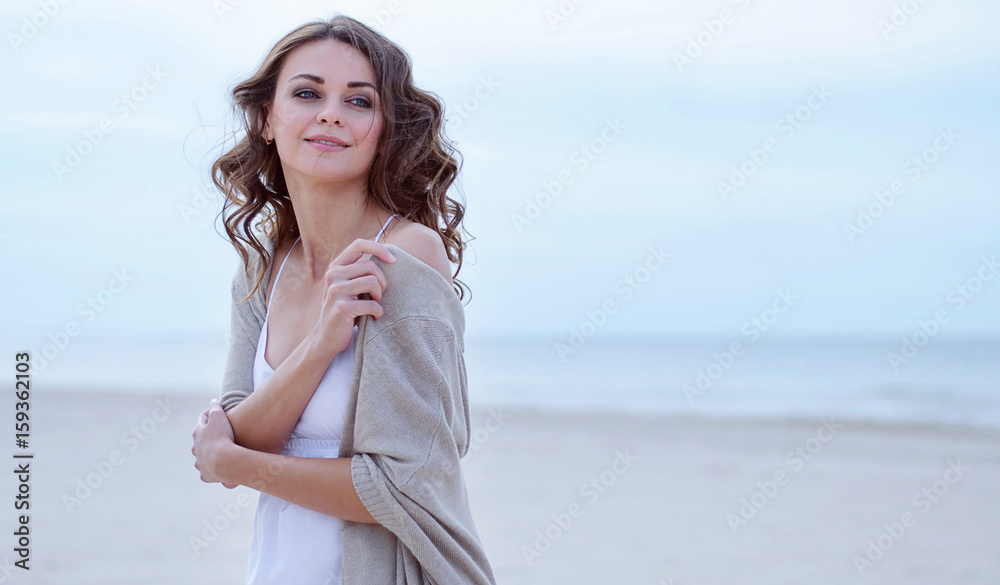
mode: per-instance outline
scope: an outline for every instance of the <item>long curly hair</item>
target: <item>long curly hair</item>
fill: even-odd
[[[273,259],[253,231],[255,227],[274,243],[275,251],[285,239],[298,237],[299,231],[275,144],[267,145],[262,135],[266,108],[273,104],[279,73],[290,52],[309,42],[332,39],[352,46],[367,58],[373,70],[384,126],[368,177],[368,204],[373,199],[390,211],[438,231],[451,261],[458,264],[453,280],[457,296],[463,300],[465,283],[458,280],[465,244],[457,231],[466,211],[462,204],[446,195],[461,169],[461,156],[444,134],[444,102],[435,94],[415,87],[409,54],[375,30],[350,17],[338,15],[328,20],[313,20],[296,28],[276,42],[253,75],[236,85],[232,92],[233,106],[246,134],[211,165],[212,181],[226,197],[221,213],[226,232],[241,258],[249,280],[250,247],[256,251],[259,259],[248,296],[238,302],[244,302],[257,292]]]

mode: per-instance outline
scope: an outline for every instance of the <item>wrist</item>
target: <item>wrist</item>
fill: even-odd
[[[226,442],[221,445],[216,456],[216,475],[222,483],[243,485],[245,478],[241,477],[240,470],[244,467],[240,464],[248,449],[232,442]]]
[[[314,362],[326,366],[330,363],[334,356],[329,355],[329,351],[330,343],[323,338],[322,332],[317,325],[305,339],[304,344],[304,351],[301,358],[303,363],[310,363]]]

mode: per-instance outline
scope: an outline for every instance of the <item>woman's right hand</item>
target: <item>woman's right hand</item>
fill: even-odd
[[[387,284],[386,277],[377,264],[369,259],[373,254],[388,263],[395,262],[394,258],[386,246],[371,240],[359,238],[346,247],[330,264],[326,273],[323,295],[319,317],[311,334],[322,347],[338,353],[348,347],[353,337],[353,328],[361,315],[372,315],[376,320],[384,313],[379,303]],[[370,300],[358,298],[362,294],[369,294]]]

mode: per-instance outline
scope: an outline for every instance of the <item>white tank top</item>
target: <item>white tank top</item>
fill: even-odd
[[[275,585],[293,583],[297,585],[341,585],[340,519],[302,507],[264,492],[260,492],[254,520],[247,572],[247,585]],[[353,367],[358,328],[355,324],[351,344],[333,358],[301,416],[281,453],[298,457],[337,458]],[[301,236],[293,245],[279,267],[268,303],[254,362],[254,389],[258,388],[275,371],[265,359],[270,301],[277,286],[284,265]],[[375,239],[379,240],[395,214],[388,219]]]

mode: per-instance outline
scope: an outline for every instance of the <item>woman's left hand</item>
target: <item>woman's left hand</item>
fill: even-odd
[[[219,472],[219,467],[229,448],[235,445],[234,431],[221,405],[217,399],[213,399],[209,407],[200,413],[195,430],[192,434],[194,442],[191,453],[196,457],[195,466],[201,473],[201,480],[209,483],[220,482],[226,487],[231,489],[239,485],[223,482]]]

